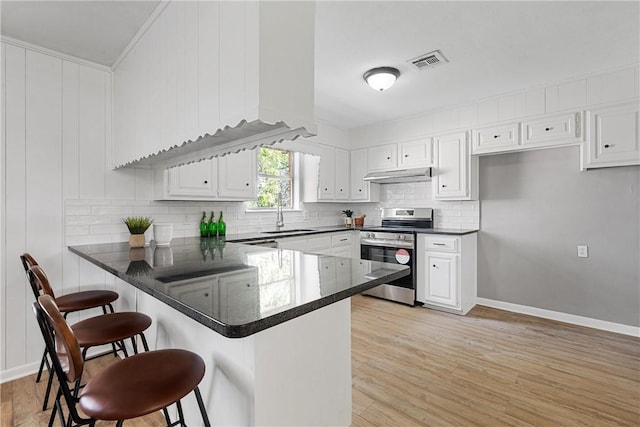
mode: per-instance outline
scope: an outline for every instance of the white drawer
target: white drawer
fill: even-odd
[[[558,141],[567,143],[576,141],[580,141],[580,113],[571,113],[525,121],[523,123],[523,146],[541,144]]]
[[[455,237],[447,236],[434,236],[430,235],[425,238],[425,250],[429,251],[433,251],[452,252],[457,253],[459,250],[459,238]]]
[[[472,154],[487,153],[498,151],[505,151],[511,149],[515,149],[519,148],[520,142],[520,132],[518,122],[505,125],[481,128],[472,132]]]
[[[352,237],[353,237],[351,232],[349,232],[345,233],[335,234],[331,236],[331,247],[346,246],[350,246],[352,243]]]
[[[308,238],[307,250],[309,251],[329,249],[331,248],[331,236],[322,236],[320,237]]]

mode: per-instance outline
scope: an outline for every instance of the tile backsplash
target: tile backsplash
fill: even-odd
[[[249,211],[245,202],[154,201],[75,199],[67,199],[65,203],[65,236],[67,245],[72,245],[128,241],[129,234],[121,219],[131,216],[152,216],[156,223],[173,223],[173,237],[186,237],[199,235],[199,225],[203,210],[207,212],[207,219],[213,209],[217,218],[222,210],[227,227],[227,233],[232,234],[270,230],[275,227],[276,215],[274,211]],[[348,208],[354,211],[356,217],[366,213],[365,225],[379,225],[381,221],[380,207],[430,207],[434,209],[434,226],[440,228],[479,228],[479,201],[438,201],[432,200],[431,182],[387,184],[381,186],[381,203],[311,203],[301,204],[301,209],[284,212],[285,224],[287,228],[296,228],[318,226],[329,226],[341,224],[343,219],[342,210]],[[147,233],[147,240],[151,239],[151,229]]]
[[[69,199],[65,201],[65,233],[67,245],[75,245],[127,241],[130,235],[121,220],[129,216],[151,216],[156,223],[173,223],[173,237],[199,236],[199,225],[203,211],[207,211],[207,219],[213,210],[217,219],[222,210],[228,234],[244,233],[275,229],[276,211],[248,211],[246,202],[157,201]],[[317,204],[301,204],[301,210],[284,211],[285,227],[290,228],[297,228],[313,226],[330,226],[342,223],[342,211],[346,205],[329,203],[319,203]],[[150,240],[152,230],[147,230],[147,240]]]

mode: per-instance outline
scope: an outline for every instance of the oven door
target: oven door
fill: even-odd
[[[397,264],[408,265],[411,270],[410,274],[387,284],[391,285],[414,290],[415,286],[414,277],[415,267],[414,248],[399,248],[387,246],[377,246],[361,243],[361,259]]]

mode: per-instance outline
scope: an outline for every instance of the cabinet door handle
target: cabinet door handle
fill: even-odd
[[[407,158],[410,156],[407,154],[405,154],[404,157]]]
[[[545,131],[548,131],[553,130],[553,127],[547,127],[546,126]]]
[[[250,187],[250,183],[246,183],[247,188],[249,185]]]
[[[325,187],[324,190],[327,191],[328,191],[328,188]]]
[[[386,157],[387,160],[390,160],[390,157]]]
[[[436,268],[438,267],[434,264],[433,267]]]
[[[498,135],[495,135],[493,136],[494,138],[495,139],[500,137],[499,133]]]
[[[608,148],[611,146],[609,144],[605,144],[604,147],[604,148]]]
[[[208,181],[206,180],[205,179],[204,184],[208,184]]]
[[[443,183],[441,187],[443,187],[443,188],[447,186],[444,184]]]
[[[345,239],[340,239],[340,241],[346,241],[349,239],[343,238]]]
[[[357,190],[360,192],[362,192],[362,189]]]

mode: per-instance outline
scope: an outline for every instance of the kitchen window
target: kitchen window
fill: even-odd
[[[295,172],[294,168],[295,160],[295,153],[288,151],[264,147],[259,149],[258,158],[258,181],[257,200],[250,203],[249,207],[253,209],[265,209],[276,208],[278,203],[278,196],[282,194],[282,207],[286,209],[293,209],[295,205]]]

